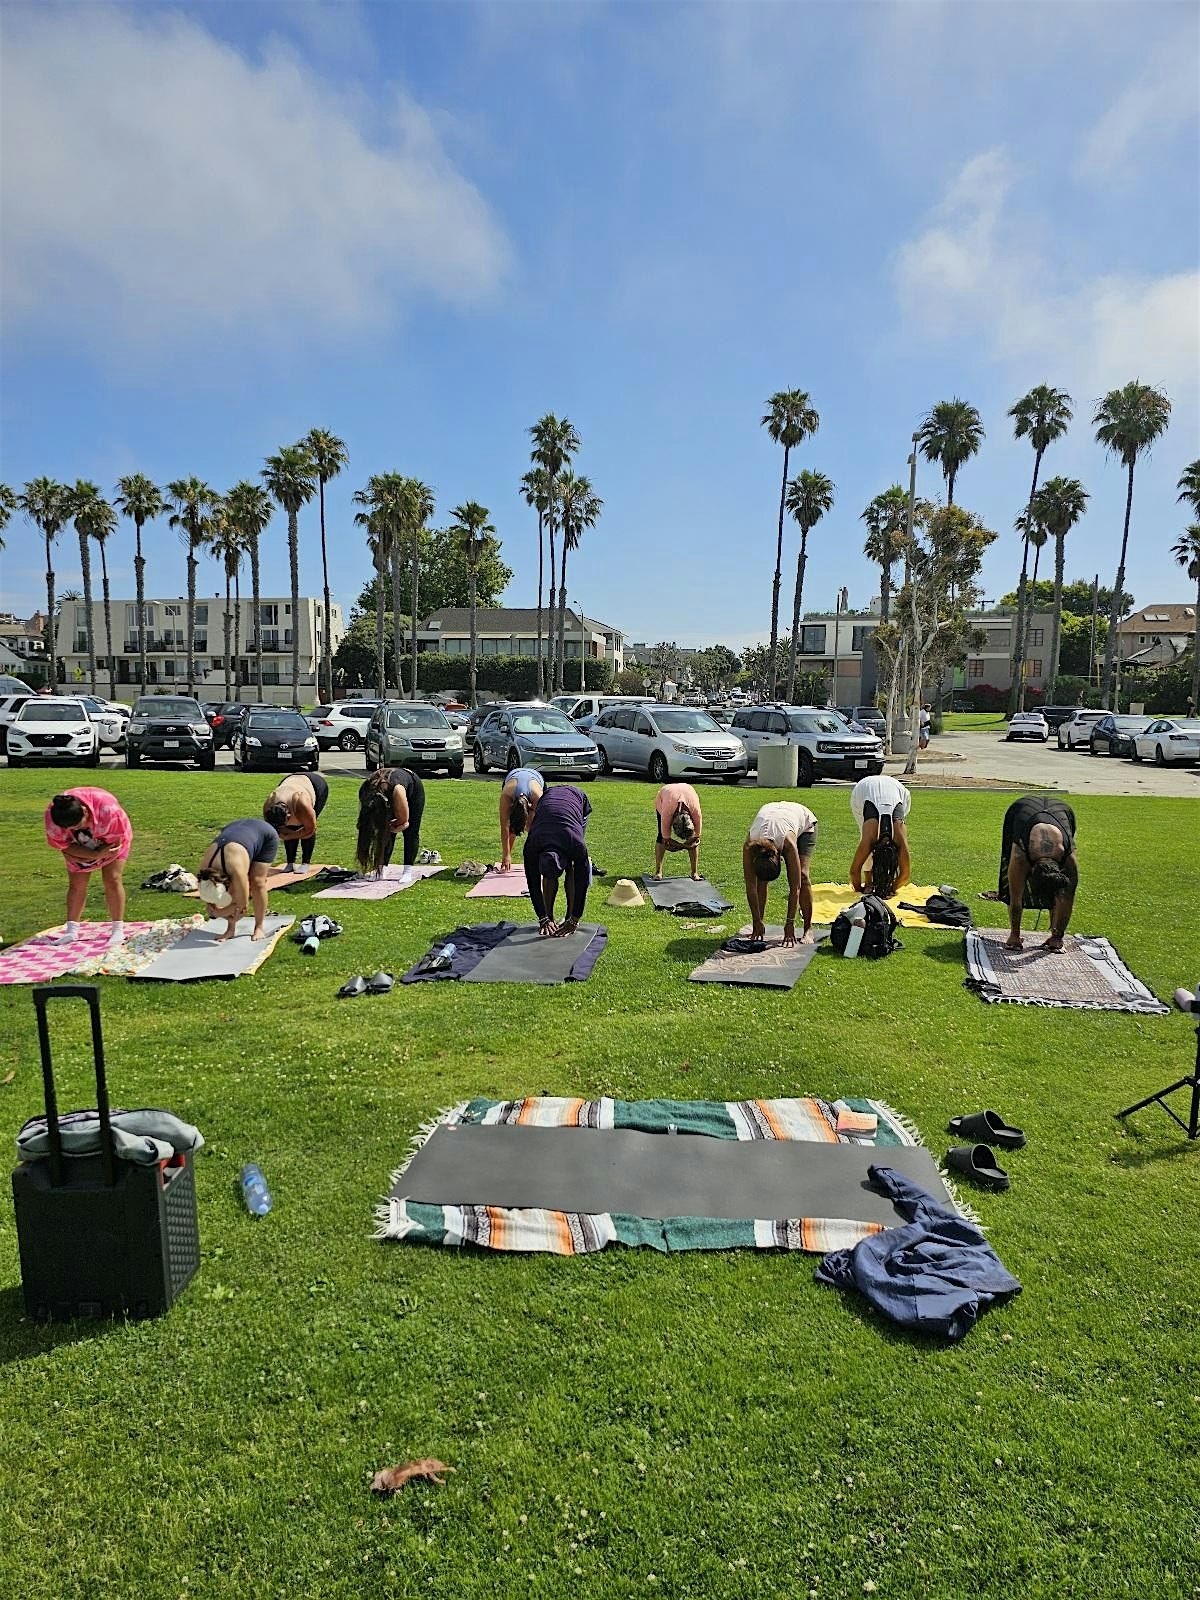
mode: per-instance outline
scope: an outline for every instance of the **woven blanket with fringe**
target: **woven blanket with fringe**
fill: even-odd
[[[567,1255],[594,1253],[612,1244],[643,1245],[661,1251],[742,1248],[797,1250],[818,1253],[849,1247],[882,1230],[882,1224],[835,1218],[732,1219],[704,1217],[650,1218],[616,1214],[427,1204],[396,1196],[394,1192],[377,1209],[376,1239]],[[916,1126],[881,1101],[851,1097],[831,1103],[814,1097],[724,1102],[533,1097],[509,1101],[475,1099],[458,1105],[427,1124],[413,1140],[409,1160],[440,1126],[502,1124],[701,1135],[730,1140],[791,1140],[886,1147],[922,1145]],[[838,1133],[837,1122],[841,1109],[876,1116],[874,1134]],[[393,1192],[407,1171],[408,1161],[392,1177]]]
[[[965,939],[966,985],[986,1002],[1069,1009],[1119,1011],[1145,1015],[1165,1015],[1170,1010],[1132,973],[1107,938],[1068,934],[1061,952],[1045,952],[1041,948],[1050,935],[1044,932],[1024,932],[1021,950],[1006,950],[1007,931],[996,928],[968,930]]]

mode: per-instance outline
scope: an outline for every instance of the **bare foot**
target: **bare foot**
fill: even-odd
[[[813,935],[810,930],[806,930],[797,942],[803,945],[810,945],[814,943]]]
[[[265,937],[265,931],[262,926],[256,926],[253,931],[252,936],[252,941],[257,942],[262,941]]]
[[[658,872],[651,875],[651,881],[657,882],[661,882],[663,876],[661,872]]]
[[[702,881],[702,875],[698,872],[693,872],[691,875],[691,880],[697,882]]]
[[[1005,942],[1004,949],[1014,951],[1023,949],[1023,941],[1020,935],[1011,935]]]
[[[1062,937],[1053,937],[1044,941],[1042,948],[1044,952],[1057,953],[1062,951],[1064,947],[1064,943]]]

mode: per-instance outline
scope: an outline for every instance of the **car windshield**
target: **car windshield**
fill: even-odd
[[[1145,730],[1152,719],[1145,716],[1120,716],[1113,719],[1116,729],[1120,731],[1137,732]]]
[[[806,733],[839,734],[846,732],[845,724],[831,714],[789,714],[788,721],[791,731]]]
[[[656,710],[652,714],[661,732],[666,733],[685,733],[716,732],[720,731],[713,718],[703,711],[697,710],[671,709],[669,710]]]
[[[149,717],[191,718],[202,719],[198,704],[188,699],[176,699],[168,697],[139,699],[134,706],[133,716]]]
[[[387,718],[388,729],[429,728],[439,728],[444,729],[447,725],[446,719],[440,710],[429,706],[412,705],[389,710]]]
[[[574,735],[578,733],[571,721],[559,711],[549,707],[521,710],[514,713],[512,719],[514,732],[518,734],[561,734]]]
[[[39,703],[35,700],[26,702],[18,716],[17,721],[40,722],[76,722],[87,720],[85,711],[79,702],[48,702],[44,700]]]
[[[1021,712],[1013,715],[1011,720],[1015,722],[1031,722],[1044,720],[1039,712]]]
[[[1200,719],[1194,718],[1171,719],[1170,726],[1175,729],[1184,731],[1193,732],[1200,731]]]

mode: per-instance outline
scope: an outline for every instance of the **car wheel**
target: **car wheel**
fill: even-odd
[[[481,744],[476,743],[473,750],[473,759],[475,771],[479,774],[484,774],[488,771],[488,767],[485,755]]]
[[[101,763],[101,752],[98,745],[91,755],[86,760],[84,764],[89,767],[94,768],[100,767]]]
[[[369,773],[375,773],[378,769],[378,763],[372,758],[369,753],[365,753],[364,762],[365,770]]]
[[[741,781],[742,774],[733,774],[723,776],[722,781],[726,786],[737,786]]]
[[[609,761],[605,747],[601,745],[597,745],[599,761],[599,775],[610,776],[613,770]]]
[[[7,764],[9,768],[19,768],[22,764],[21,758],[9,753],[7,755]]]
[[[311,762],[310,765],[309,770],[313,772],[319,772],[320,768],[319,756]]]
[[[448,769],[448,775],[452,778],[459,779],[463,777],[464,768],[462,763],[451,765]]]
[[[1090,756],[1094,757],[1098,756],[1099,752],[1097,746],[1096,741],[1093,739],[1089,741],[1089,752]]]
[[[215,758],[215,751],[209,751],[198,758],[197,766],[200,771],[211,771],[215,770],[216,761]]]
[[[507,755],[506,762],[506,772],[510,773],[516,770],[520,767],[520,755],[516,748],[510,748]]]
[[[126,754],[126,764],[127,768],[140,768],[141,760],[140,754],[127,749]]]
[[[649,762],[648,773],[651,780],[661,785],[669,779],[669,769],[667,760],[663,752],[655,750],[652,754]]]
[[[1135,745],[1131,753],[1130,759],[1135,763],[1140,764],[1143,759]]]
[[[353,752],[362,747],[362,741],[359,735],[353,730],[347,729],[340,734],[337,740],[337,747],[344,752]]]
[[[1155,764],[1160,767],[1165,767],[1167,763],[1161,744],[1156,745]]]
[[[815,770],[812,755],[806,749],[800,749],[798,753],[798,771],[797,784],[801,787],[811,787],[815,777]]]

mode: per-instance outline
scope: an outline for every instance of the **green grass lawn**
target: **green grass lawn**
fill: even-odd
[[[943,717],[943,728],[945,732],[966,732],[987,731],[1007,727],[1007,717],[1001,712],[944,712]]]
[[[1200,1157],[1157,1110],[1122,1127],[1112,1112],[1182,1072],[1194,1051],[1187,1020],[986,1007],[964,990],[960,941],[951,932],[905,932],[903,952],[874,967],[821,955],[790,995],[689,986],[685,974],[714,940],[652,910],[604,911],[612,940],[589,983],[549,990],[431,985],[343,1004],[332,995],[350,972],[403,967],[470,911],[460,883],[431,881],[383,903],[333,905],[347,932],[310,961],[286,943],[256,977],[199,987],[101,983],[114,1102],[166,1106],[202,1127],[208,1143],[198,1163],[202,1272],[168,1316],[148,1324],[41,1327],[24,1322],[11,1205],[0,1205],[0,1462],[5,1501],[0,1594],[167,1597],[798,1597],[1195,1596],[1200,1386],[1197,1203]],[[814,1258],[755,1253],[516,1258],[374,1243],[372,1211],[417,1126],[457,1099],[545,1092],[629,1097],[878,1096],[914,1118],[940,1156],[950,1115],[991,1106],[1028,1130],[1029,1148],[1008,1158],[1012,1192],[976,1199],[991,1239],[1025,1291],[950,1350],[899,1336],[852,1300],[813,1284]],[[1079,797],[1082,879],[1075,928],[1105,933],[1160,995],[1197,978],[1193,801]],[[119,771],[103,775],[135,819],[131,883],[175,859],[193,866],[219,824],[257,810],[269,781],[241,775]],[[11,941],[62,919],[63,871],[41,839],[40,812],[61,775],[21,771],[0,778],[3,936]],[[918,881],[956,883],[990,922],[1001,910],[974,897],[993,882],[1004,796],[922,792],[911,823]],[[646,869],[654,827],[650,786],[630,781],[593,785],[592,854],[611,873]],[[495,855],[496,784],[430,782],[424,841],[450,860]],[[30,990],[5,988],[0,1005],[0,1133],[6,1144],[41,1103]],[[760,796],[748,789],[706,791],[705,867],[735,897],[741,838]],[[822,823],[814,876],[845,878],[853,829],[844,789],[807,794]],[[375,1468],[429,1453],[458,1468],[444,1489],[416,1486],[383,1504],[367,1492]],[[90,1104],[82,1016],[59,1021],[62,1102]],[[351,854],[355,783],[335,776],[318,855],[345,862]],[[236,1174],[245,1159],[261,1160],[276,1201],[266,1221],[241,1209]],[[179,901],[134,891],[130,917],[177,914]],[[307,896],[277,896],[276,909],[303,911]]]

